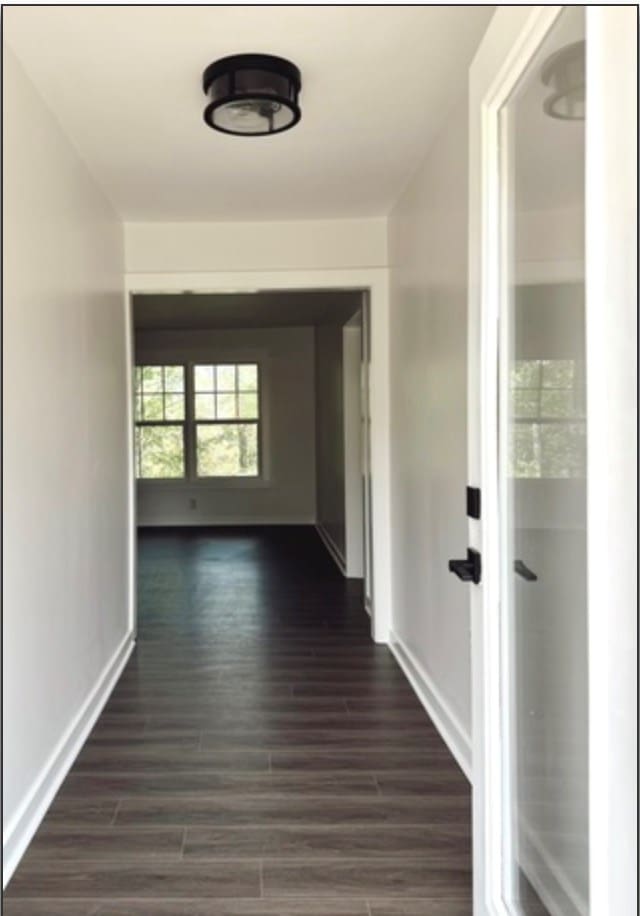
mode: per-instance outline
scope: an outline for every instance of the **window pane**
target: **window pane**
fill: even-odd
[[[568,388],[572,387],[574,375],[574,361],[570,360],[544,360],[542,363],[542,386],[546,388]]]
[[[143,366],[142,371],[143,390],[146,392],[162,392],[162,367],[156,366]]]
[[[537,388],[540,384],[540,360],[516,360],[512,366],[511,371],[511,388]]]
[[[199,477],[217,477],[258,476],[258,441],[256,424],[216,424],[196,426],[197,472]]]
[[[217,391],[234,391],[236,387],[236,367],[233,365],[219,365],[217,368]]]
[[[217,419],[231,419],[237,417],[236,398],[236,394],[219,394],[216,396],[217,406]]]
[[[539,394],[538,390],[520,389],[512,389],[512,407],[514,416],[520,418],[529,418],[538,416],[538,408]]]
[[[511,453],[509,457],[510,461],[509,476],[517,478],[540,478],[540,457],[539,428],[538,424],[527,424],[512,423],[510,427],[510,445]]]
[[[258,384],[257,369],[257,365],[240,365],[238,368],[238,387],[240,391],[257,391]]]
[[[571,390],[563,390],[542,390],[541,395],[541,405],[540,414],[544,417],[551,417],[564,418],[573,416],[573,394]]]
[[[136,433],[137,454],[136,459],[137,477],[142,478],[179,478],[184,476],[184,448],[182,426],[145,426],[137,428]]]
[[[137,421],[142,420],[142,397],[138,394],[135,398],[135,420]]]
[[[181,394],[165,394],[165,420],[184,420],[184,396]]]
[[[215,419],[215,396],[212,394],[195,394],[195,419]]]
[[[165,390],[169,392],[184,392],[184,370],[182,366],[164,366],[165,378]]]
[[[141,367],[137,366],[135,368],[135,388],[136,392],[140,392],[142,387],[142,372]]]
[[[143,397],[143,419],[147,421],[150,420],[163,420],[163,398],[161,394],[155,395],[144,394]]]
[[[586,452],[585,438],[586,431],[584,422],[583,423],[540,424],[541,458],[541,477],[546,478],[581,478],[586,476],[585,458]]]
[[[196,391],[214,391],[214,367],[212,366],[198,365],[194,367],[194,385]]]
[[[239,408],[239,417],[243,419],[252,419],[258,417],[258,398],[257,394],[241,394],[238,396]]]

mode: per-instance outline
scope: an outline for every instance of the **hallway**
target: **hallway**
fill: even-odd
[[[69,774],[6,891],[6,916],[341,916],[464,916],[471,912],[470,788],[387,648],[372,643],[359,580],[343,580],[312,528],[264,528],[247,529],[147,530],[139,538],[139,628],[137,648],[88,741]]]

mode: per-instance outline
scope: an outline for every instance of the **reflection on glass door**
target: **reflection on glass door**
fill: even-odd
[[[586,556],[586,472],[584,239],[585,71],[584,8],[574,7],[564,10],[514,95],[502,109],[504,220],[507,283],[503,302],[500,358],[502,586],[508,697],[508,793],[509,829],[505,831],[505,894],[513,911],[538,916],[576,916],[588,913],[587,655]]]

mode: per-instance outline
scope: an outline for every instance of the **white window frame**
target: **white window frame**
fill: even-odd
[[[138,466],[138,456],[134,441],[134,472],[136,481],[147,483],[159,482],[164,483],[181,483],[188,479],[187,447],[188,429],[187,367],[179,360],[173,361],[151,362],[146,361],[135,363],[133,376],[134,382],[132,395],[135,432],[140,428],[149,427],[161,427],[182,426],[183,452],[183,463],[184,475],[179,477],[154,478],[137,476]],[[138,393],[136,385],[136,369],[153,368],[179,367],[183,368],[183,381],[184,415],[182,420],[138,420],[136,416],[137,399]],[[168,392],[163,388],[161,393],[163,397]]]
[[[265,453],[264,418],[266,400],[263,387],[264,374],[264,363],[256,357],[241,358],[220,356],[215,358],[190,360],[187,365],[188,376],[186,386],[187,393],[186,434],[185,438],[187,453],[186,460],[187,480],[190,486],[204,484],[215,487],[254,486],[264,481]],[[195,367],[201,365],[235,365],[256,365],[258,378],[258,418],[247,421],[257,425],[258,451],[258,474],[249,476],[210,476],[198,475],[197,462],[197,443],[196,428],[198,424],[242,423],[242,420],[198,420],[195,416]]]
[[[137,487],[167,490],[218,489],[248,489],[269,487],[271,482],[269,404],[268,389],[269,369],[267,355],[262,351],[254,351],[241,354],[234,350],[226,353],[222,351],[187,359],[179,355],[173,357],[169,354],[153,357],[140,354],[134,361],[134,380],[136,366],[183,366],[185,373],[185,421],[171,421],[171,425],[184,425],[184,476],[177,478],[140,478],[136,476],[136,465],[134,456],[134,478]],[[259,415],[257,420],[259,473],[255,476],[206,477],[197,475],[196,438],[196,425],[199,421],[195,419],[194,369],[196,365],[224,365],[252,364],[258,366],[258,383]],[[133,411],[135,416],[135,382]],[[164,421],[158,421],[158,425],[163,425]],[[139,423],[134,420],[134,427]]]

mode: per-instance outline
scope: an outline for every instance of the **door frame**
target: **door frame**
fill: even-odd
[[[188,291],[192,293],[246,293],[283,290],[291,291],[348,290],[363,292],[365,300],[364,308],[368,317],[368,393],[370,410],[368,460],[371,501],[370,513],[371,567],[372,576],[370,609],[372,638],[377,643],[388,644],[391,627],[391,604],[390,447],[389,386],[389,273],[387,268],[353,269],[204,272],[192,273],[129,273],[125,275],[125,299],[128,390],[133,393],[134,342],[132,296],[136,293],[161,294]],[[137,619],[136,594],[136,487],[134,461],[134,431],[133,394],[128,399],[129,456],[128,489],[129,510],[128,517],[129,614],[131,629],[135,636]]]
[[[635,200],[636,97],[627,84],[635,82],[637,50],[632,42],[637,29],[633,10],[622,7],[587,7],[587,82],[593,89],[587,95],[586,228],[586,307],[588,422],[588,586],[590,910],[594,915],[636,912],[634,813],[635,781],[636,688],[637,588],[635,579],[636,429],[636,356],[628,341],[636,339],[637,259]],[[483,554],[483,582],[471,591],[473,759],[474,913],[478,916],[512,916],[503,899],[503,842],[512,825],[505,805],[509,774],[501,770],[509,698],[503,695],[501,661],[505,649],[500,627],[500,535],[498,461],[498,378],[503,252],[500,248],[500,112],[564,7],[498,7],[470,69],[469,147],[468,482],[482,491],[482,521],[469,519],[469,544]],[[619,466],[611,473],[611,443],[620,446]],[[610,612],[612,593],[620,599],[619,611]],[[575,264],[560,265],[571,273]]]

